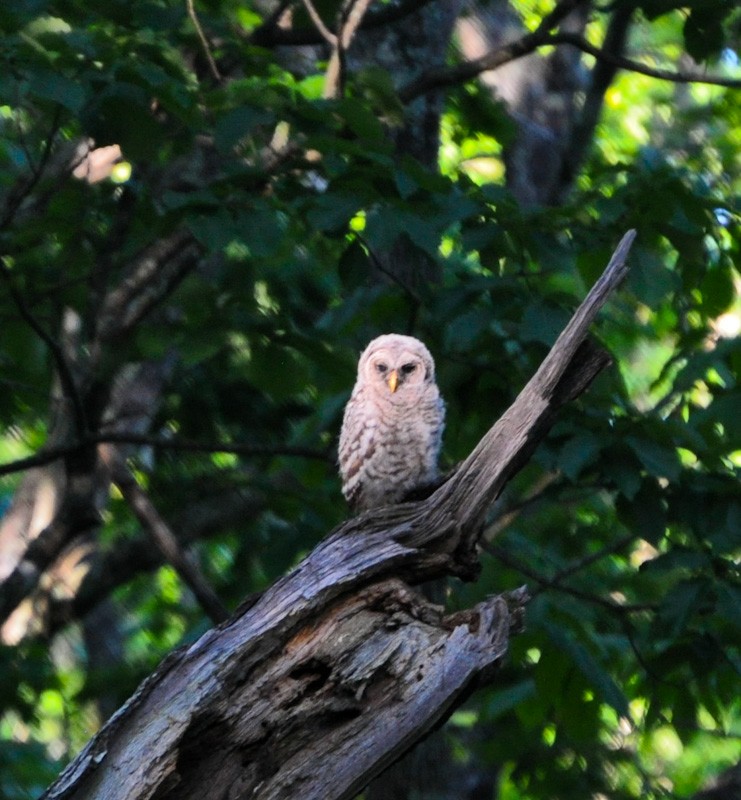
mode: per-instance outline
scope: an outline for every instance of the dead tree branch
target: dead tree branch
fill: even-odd
[[[590,323],[626,274],[625,260],[635,233],[625,235],[606,269],[527,386],[450,479],[426,500],[383,508],[348,521],[331,533],[290,573],[227,622],[169,657],[89,744],[44,795],[45,800],[135,800],[157,796],[158,800],[206,800],[227,796],[251,796],[266,800],[348,800],[447,716],[474,687],[492,680],[512,629],[517,630],[525,594],[496,598],[448,618],[401,582],[415,583],[448,574],[471,578],[477,573],[476,550],[487,508],[544,436],[560,408],[584,390],[610,359],[585,341]]]

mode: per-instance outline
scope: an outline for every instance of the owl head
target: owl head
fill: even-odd
[[[397,334],[387,334],[378,337],[370,342],[361,356],[358,365],[358,380],[381,388],[385,387],[391,394],[403,392],[405,388],[434,383],[435,377],[435,370],[433,358],[425,345],[414,337]]]

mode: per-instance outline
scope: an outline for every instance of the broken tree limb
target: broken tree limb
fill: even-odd
[[[442,720],[477,685],[491,681],[527,598],[524,592],[493,599],[449,618],[405,585],[449,574],[470,578],[476,574],[476,548],[487,508],[544,436],[562,406],[583,391],[610,359],[586,341],[589,324],[625,275],[625,260],[635,233],[627,233],[608,266],[527,386],[446,483],[425,500],[379,509],[347,521],[322,541],[290,574],[277,581],[256,602],[167,659],[93,739],[43,796],[48,800],[207,800],[226,797],[253,797],[262,800],[348,800]]]

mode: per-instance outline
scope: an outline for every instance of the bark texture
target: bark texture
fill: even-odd
[[[328,535],[297,568],[228,621],[168,658],[115,715],[44,795],[47,800],[112,800],[240,798],[326,800],[351,797],[440,723],[473,688],[492,680],[512,630],[518,628],[526,594],[522,589],[447,618],[407,585],[449,574],[471,579],[478,573],[477,545],[488,508],[512,475],[522,467],[562,406],[585,389],[610,359],[585,340],[589,325],[626,272],[625,260],[634,235],[625,236],[604,274],[586,298],[531,381],[455,473],[427,499],[376,510],[350,520]]]

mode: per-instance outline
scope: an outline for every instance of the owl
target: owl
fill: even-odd
[[[357,378],[352,394],[345,408],[339,443],[339,465],[343,493],[354,512],[399,502],[412,489],[431,482],[438,476],[438,460],[444,423],[445,408],[436,383],[434,361],[426,346],[416,338],[395,334],[381,335],[369,343],[359,360]]]

